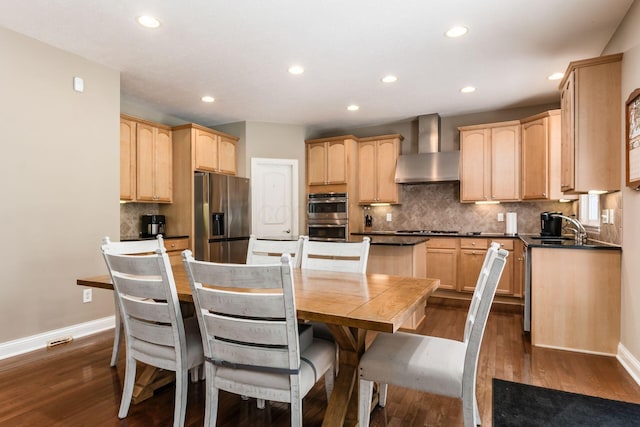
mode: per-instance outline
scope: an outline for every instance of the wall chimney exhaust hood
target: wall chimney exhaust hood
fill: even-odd
[[[431,183],[438,182],[459,181],[459,151],[441,151],[440,132],[440,116],[436,114],[418,116],[418,142],[417,147],[412,147],[411,153],[402,154],[398,158],[396,169],[395,182],[407,184],[418,183]]]

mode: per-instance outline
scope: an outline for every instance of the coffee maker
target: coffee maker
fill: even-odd
[[[144,238],[145,237],[155,237],[159,234],[165,234],[165,215],[147,214],[141,216],[141,229],[140,236]]]
[[[548,236],[557,237],[561,236],[562,230],[562,218],[554,215],[557,212],[544,212],[540,214],[541,220],[541,236]]]

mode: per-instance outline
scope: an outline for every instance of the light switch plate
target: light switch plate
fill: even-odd
[[[601,223],[604,224],[608,224],[609,222],[609,210],[607,209],[603,209],[601,213]]]
[[[609,216],[609,224],[614,224],[614,221],[615,213],[614,209],[608,209],[609,213],[608,218]]]
[[[387,222],[391,222],[392,220],[392,213],[387,213],[386,216],[386,220]]]

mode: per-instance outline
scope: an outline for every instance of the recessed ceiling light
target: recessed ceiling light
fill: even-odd
[[[565,73],[560,72],[556,72],[548,76],[548,79],[551,80],[559,80],[563,78],[564,74]]]
[[[293,65],[295,66],[291,66],[288,70],[289,73],[295,75],[299,75],[304,73],[304,69],[303,67],[298,65]]]
[[[355,111],[359,110],[360,107],[358,105],[352,104],[353,105],[349,105],[347,108],[348,111]]]
[[[450,38],[454,38],[459,37],[464,35],[468,32],[468,28],[463,26],[454,26],[449,29],[445,34],[446,36]]]
[[[392,75],[387,75],[381,79],[382,82],[387,83],[392,83],[397,81],[398,79],[396,76]]]
[[[211,96],[204,96],[200,99],[204,102],[209,103],[213,103],[215,100],[215,98]]]
[[[460,92],[465,93],[471,93],[476,91],[476,88],[472,86],[467,86],[460,89]]]
[[[137,22],[141,25],[147,28],[157,28],[161,25],[160,21],[156,18],[152,16],[146,15],[145,15],[137,17]]]

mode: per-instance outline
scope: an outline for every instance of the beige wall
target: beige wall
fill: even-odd
[[[103,235],[119,236],[119,123],[119,73],[0,27],[0,51],[3,55],[0,70],[0,127],[2,131],[0,165],[0,223],[4,243],[0,248],[0,343],[108,316],[113,314],[113,296],[111,292],[94,290],[93,303],[82,304],[82,288],[75,285],[76,277],[107,273],[98,248]],[[72,91],[73,76],[83,77],[85,86],[84,94]]]
[[[621,343],[632,354],[636,361],[640,361],[640,264],[638,260],[640,255],[640,193],[626,188],[622,192],[622,236],[623,250],[622,254]],[[603,54],[610,54],[620,52],[624,53],[622,68],[622,99],[624,103],[632,91],[640,86],[640,1],[635,1],[624,20],[610,41]],[[623,165],[621,180],[625,182],[624,156],[621,160]],[[621,121],[621,125],[624,129],[624,116]]]

